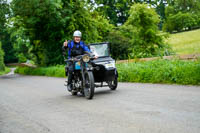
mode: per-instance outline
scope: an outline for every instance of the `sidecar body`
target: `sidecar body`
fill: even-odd
[[[117,69],[115,65],[115,61],[110,55],[110,50],[109,43],[94,43],[89,45],[90,49],[94,55],[96,55],[98,58],[92,61],[92,65],[94,69],[93,72],[94,77],[95,81],[95,82],[99,82],[103,83],[104,82],[111,83],[112,81],[116,81],[118,77],[118,74]]]

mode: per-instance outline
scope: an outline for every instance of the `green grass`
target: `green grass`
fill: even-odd
[[[11,71],[10,68],[6,67],[5,70],[6,71],[0,71],[0,75],[3,75],[9,73]]]
[[[177,54],[181,55],[184,54],[200,54],[200,29],[196,30],[190,31],[180,33],[172,34],[170,36],[168,40],[167,41],[172,47],[172,48],[176,53]]]
[[[192,61],[168,60],[153,60],[155,61],[141,62],[125,64],[118,64],[117,66],[119,74],[119,81],[124,82],[133,82],[152,83],[167,83],[184,84],[199,85],[200,83],[200,60],[196,61]]]
[[[17,67],[17,70],[16,68],[15,73],[17,73],[25,75],[45,76],[56,77],[65,77],[65,73],[64,66],[62,65],[56,65],[58,66],[44,67],[33,68],[27,67]]]
[[[118,64],[116,65],[118,70],[119,76],[119,81],[122,82],[131,82],[152,83],[164,83],[181,84],[200,85],[200,60],[196,61],[191,61],[171,60],[153,60],[155,61],[142,62],[130,63]],[[65,77],[64,66],[60,66],[46,67],[36,68],[22,67],[18,67],[15,72],[22,74],[31,75],[51,76],[56,77]]]

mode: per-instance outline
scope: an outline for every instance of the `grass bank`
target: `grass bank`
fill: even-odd
[[[184,32],[173,34],[172,33],[167,41],[172,47],[172,48],[176,53],[177,54],[181,54],[179,55],[186,54],[200,54],[200,29],[196,30]]]
[[[166,83],[179,84],[190,85],[188,84],[195,85],[200,85],[200,60],[196,61],[190,61],[170,60],[156,60],[152,61],[144,62],[117,64],[117,68],[119,73],[119,81],[122,82],[132,82],[151,83]],[[43,67],[39,68],[19,67],[17,68],[15,72],[20,74],[31,75],[49,76],[58,77],[65,77],[64,66],[60,65],[62,66]]]
[[[11,71],[10,68],[6,67],[5,70],[6,71],[0,71],[0,75],[3,75],[9,73]]]
[[[192,61],[168,60],[154,60],[156,61],[142,62],[134,63],[122,64],[118,64],[117,66],[119,74],[119,81],[124,82],[133,82],[152,83],[171,83],[189,85],[189,84],[194,85],[200,85],[200,60],[196,61]]]

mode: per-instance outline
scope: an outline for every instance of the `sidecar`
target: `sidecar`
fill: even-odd
[[[115,65],[115,61],[110,55],[110,50],[109,43],[92,43],[94,44],[90,44],[89,47],[93,54],[99,58],[93,60],[92,63],[93,68],[93,72],[95,83],[95,87],[104,87],[108,86],[111,90],[116,90],[118,82],[118,74],[117,69]]]

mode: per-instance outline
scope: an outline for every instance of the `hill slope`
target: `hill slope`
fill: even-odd
[[[200,29],[199,29],[197,30],[196,30],[185,32],[173,34],[171,34],[169,39],[167,40],[170,45],[171,45],[173,49],[176,53],[177,54],[195,54],[200,53]]]

